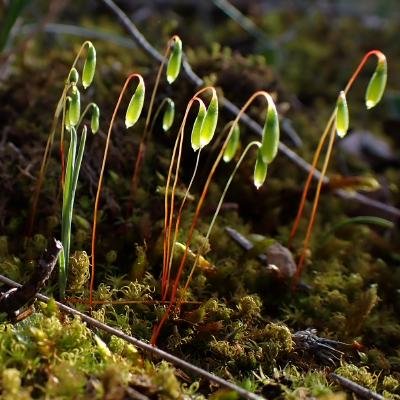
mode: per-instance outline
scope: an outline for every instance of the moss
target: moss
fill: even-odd
[[[261,316],[260,315],[262,303],[260,299],[257,295],[249,295],[241,298],[238,303],[237,307],[241,316],[242,317],[246,319],[250,319]]]
[[[185,303],[171,315],[159,340],[159,346],[168,348],[189,361],[242,383],[251,370],[262,368],[270,374],[269,383],[255,389],[267,398],[341,397],[326,383],[324,365],[309,365],[290,357],[293,350],[291,331],[312,327],[317,328],[320,336],[351,342],[356,339],[364,345],[364,355],[347,354],[354,364],[354,371],[347,367],[347,373],[368,381],[379,375],[376,388],[392,399],[399,395],[396,383],[400,366],[399,281],[397,240],[399,229],[383,233],[361,226],[348,226],[322,240],[335,223],[351,214],[350,204],[334,197],[330,187],[324,187],[307,264],[303,278],[312,288],[307,292],[290,293],[288,282],[274,282],[256,255],[266,243],[260,243],[254,252],[245,252],[227,236],[223,228],[230,225],[250,238],[253,231],[286,244],[295,211],[294,201],[300,197],[304,173],[282,157],[271,167],[267,186],[256,193],[251,184],[254,160],[249,157],[240,168],[209,240],[205,241],[208,223],[232,165],[220,165],[212,185],[190,247],[191,253],[183,275],[188,273],[196,252],[205,247],[204,269],[197,268],[189,291],[177,293],[197,303]],[[150,339],[153,324],[164,314],[166,306],[152,303],[160,298],[160,277],[162,254],[163,192],[174,135],[160,137],[156,120],[152,139],[149,143],[133,213],[128,209],[132,160],[140,135],[114,135],[109,159],[110,169],[105,179],[99,226],[95,300],[129,301],[135,304],[104,304],[91,310],[93,317],[144,339]],[[3,324],[1,330],[0,371],[15,369],[20,374],[21,390],[47,391],[53,397],[71,397],[71,393],[90,398],[125,398],[127,387],[137,388],[150,398],[179,396],[182,392],[173,375],[179,375],[168,365],[162,374],[155,365],[145,362],[135,348],[117,339],[97,332],[95,337],[79,320],[66,317],[51,305],[34,305],[39,314],[15,326]],[[334,81],[338,66],[347,72],[360,52],[351,41],[355,33],[366,33],[358,22],[356,32],[348,21],[337,18],[334,23],[316,10],[315,17],[295,27],[296,40],[282,45],[299,61],[306,60],[307,68],[298,68],[296,61],[287,71],[292,80],[283,84],[263,55],[242,56],[239,52],[217,44],[189,49],[189,56],[196,72],[217,85],[219,92],[240,106],[252,90],[267,89],[279,98],[279,114],[284,117],[286,112],[304,142],[297,152],[309,161],[334,97],[345,78]],[[0,112],[9,144],[14,142],[36,172],[49,124],[47,113],[36,113],[54,107],[54,88],[60,88],[65,71],[66,52],[46,50],[49,58],[42,56],[40,44],[35,42],[24,54],[23,64],[16,56],[10,79],[2,83]],[[60,169],[57,152],[53,152],[40,203],[35,236],[21,245],[32,184],[28,169],[8,152],[0,166],[0,175],[4,190],[0,226],[6,236],[0,237],[0,271],[23,283],[33,270],[49,236],[59,234],[58,199]],[[144,71],[150,88],[154,82],[153,63],[131,55],[103,41],[101,45],[103,79],[99,79],[96,97],[109,99],[117,97],[121,72],[133,68]],[[72,248],[89,248],[92,197],[95,187],[93,171],[99,171],[104,142],[93,138],[82,173]],[[279,35],[298,18],[289,10],[254,16],[261,27],[272,21],[267,30]],[[182,219],[179,241],[185,244],[204,176],[199,176],[198,184],[193,185]],[[178,119],[193,88],[182,79],[171,87],[162,86],[156,103],[165,95],[176,97]],[[193,156],[184,143],[177,200],[183,199],[192,165]],[[218,15],[218,30],[206,30],[206,39],[243,38],[233,22],[224,23]],[[378,172],[387,180],[392,204],[399,206],[398,171],[393,167]],[[75,285],[72,271],[69,288],[81,291],[82,300],[87,298],[86,273],[80,271]],[[383,131],[380,121],[386,111],[384,104],[367,119],[369,130]],[[307,222],[305,217],[300,224],[298,236],[291,243],[294,253],[300,253]],[[367,163],[350,162],[349,169],[369,176],[373,172]],[[261,102],[249,108],[249,114],[257,120],[265,111]],[[187,30],[185,25],[177,26],[180,16],[178,11],[167,29]],[[318,39],[329,37],[336,45],[338,37],[344,38],[334,50]],[[359,44],[369,49],[372,38],[384,39],[384,31]],[[204,150],[204,168],[216,154]],[[104,117],[111,115],[111,105],[104,101]],[[355,105],[353,124],[358,129],[358,109]],[[250,52],[255,48],[241,42],[241,50]],[[310,26],[316,29],[318,40],[313,40]],[[335,162],[331,171],[339,171],[341,161]],[[199,390],[208,394],[208,386],[202,384]],[[296,88],[296,93],[288,93],[284,87]],[[76,304],[81,309],[87,311],[87,304]],[[301,108],[291,98],[300,98]],[[42,66],[51,62],[52,68],[48,70]],[[27,92],[31,106],[26,107]],[[110,30],[120,30],[110,24]],[[121,128],[117,119],[115,129]],[[47,94],[38,97],[35,92]]]
[[[89,272],[90,264],[88,254],[84,251],[75,251],[70,257],[70,261],[68,275],[68,289],[74,291],[78,291],[83,289],[84,285],[86,285],[89,279],[90,274]]]
[[[341,367],[337,368],[335,372],[339,375],[349,379],[357,383],[362,386],[374,391],[376,391],[377,386],[378,382],[378,375],[373,373],[369,372],[367,367],[358,367],[354,364],[350,364],[345,363]]]

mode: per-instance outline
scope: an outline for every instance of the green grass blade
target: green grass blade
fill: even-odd
[[[20,14],[21,14],[23,10],[30,2],[30,0],[13,0],[8,7],[6,13],[5,17],[1,25],[0,32],[0,52],[3,51],[7,43],[11,30]]]
[[[70,135],[71,134],[67,160],[66,172],[65,177],[63,193],[62,219],[61,226],[61,239],[63,246],[63,250],[59,258],[59,264],[60,268],[59,275],[59,283],[60,297],[64,299],[67,279],[70,245],[70,237],[72,214],[70,202],[74,172],[75,161],[76,155],[77,137],[75,129],[71,127]]]

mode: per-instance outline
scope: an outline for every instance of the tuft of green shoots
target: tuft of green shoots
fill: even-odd
[[[268,163],[264,162],[263,153],[262,155],[261,147],[260,147],[257,153],[257,157],[254,170],[253,182],[257,190],[262,186],[265,181],[267,175]]]
[[[71,126],[70,133],[70,140],[67,159],[66,173],[65,178],[63,192],[62,218],[61,223],[61,241],[63,245],[58,261],[59,263],[59,285],[60,297],[64,299],[68,273],[70,249],[71,235],[71,228],[75,196],[80,169],[86,141],[87,131],[86,125],[83,127],[77,151],[77,143],[78,141],[75,127]]]
[[[194,122],[191,135],[191,145],[193,150],[196,151],[201,147],[200,139],[200,135],[202,126],[206,113],[206,108],[204,103],[201,99],[197,98],[197,100],[199,104],[199,108],[198,113]]]
[[[143,80],[141,76],[139,76],[139,82],[135,91],[131,98],[126,112],[125,121],[126,128],[132,127],[138,120],[141,114],[143,108],[145,95],[145,85]]]
[[[212,139],[214,135],[216,129],[218,118],[218,98],[216,92],[214,88],[212,88],[212,97],[203,120],[200,131],[200,148],[202,148],[208,144]]]
[[[182,61],[182,43],[179,37],[175,35],[172,39],[173,43],[172,44],[172,50],[168,62],[166,73],[167,80],[170,85],[175,81],[178,76],[180,72]]]
[[[231,161],[234,157],[239,147],[240,141],[240,129],[238,123],[234,125],[233,130],[223,154],[223,161],[227,163]]]
[[[271,163],[276,156],[278,151],[279,143],[280,132],[279,127],[279,119],[277,111],[274,102],[270,96],[267,97],[268,105],[265,122],[263,128],[262,141],[260,151],[264,164]]]
[[[166,107],[163,115],[162,126],[164,132],[167,132],[171,127],[174,121],[175,115],[175,104],[172,99],[168,98],[166,100]]]
[[[84,64],[82,76],[82,84],[85,89],[90,86],[93,80],[95,72],[96,66],[96,52],[95,48],[91,42],[87,42],[88,49],[87,52],[87,56]]]
[[[337,101],[336,122],[336,130],[339,137],[342,138],[345,136],[348,130],[349,126],[349,113],[346,98],[344,91],[341,91]]]
[[[365,100],[367,109],[373,108],[381,99],[385,90],[387,79],[387,63],[386,58],[381,52],[378,57],[378,61],[377,66],[374,73],[371,78],[368,85],[365,96]]]

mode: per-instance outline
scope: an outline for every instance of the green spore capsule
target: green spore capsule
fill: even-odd
[[[374,73],[371,78],[368,85],[366,92],[365,99],[367,109],[371,108],[378,104],[382,97],[385,90],[387,79],[387,65],[386,58],[382,53],[378,60],[377,66]]]
[[[348,130],[349,126],[349,115],[347,103],[346,99],[345,94],[343,91],[341,91],[337,101],[336,122],[336,127],[337,133],[340,138],[343,138],[346,134]]]
[[[170,57],[169,58],[166,73],[168,83],[171,84],[175,81],[178,76],[179,75],[182,61],[182,43],[179,37],[175,35],[174,40]]]
[[[76,85],[79,79],[79,74],[76,68],[72,68],[70,71],[68,78],[68,82],[71,84],[72,84]]]
[[[218,98],[215,90],[213,88],[213,93],[212,98],[207,109],[200,131],[200,146],[201,148],[205,146],[210,143],[214,135],[216,129],[218,118]]]
[[[92,105],[91,122],[91,130],[93,134],[97,133],[97,132],[99,128],[99,122],[100,112],[99,107],[95,104]]]
[[[125,122],[126,128],[132,127],[138,120],[141,114],[143,108],[145,93],[145,87],[143,79],[139,76],[139,83],[129,103],[126,113]]]
[[[265,123],[263,129],[262,139],[262,143],[260,149],[260,153],[262,157],[264,164],[267,164],[273,161],[277,154],[279,145],[279,140],[280,134],[278,113],[277,112],[276,107],[272,99],[268,99],[268,106]]]
[[[197,99],[199,103],[199,110],[196,118],[193,125],[191,136],[191,145],[194,151],[197,151],[200,147],[200,135],[201,129],[206,113],[206,108],[204,103],[201,99]]]
[[[69,105],[68,112],[69,122],[71,126],[76,126],[79,121],[81,108],[80,101],[80,93],[76,85],[73,85],[70,97],[71,99]]]
[[[260,148],[257,153],[257,157],[255,165],[253,181],[254,181],[254,185],[256,186],[257,190],[261,187],[265,180],[267,175],[268,163],[263,162],[263,156]]]
[[[91,42],[89,42],[88,45],[87,56],[84,64],[82,76],[82,83],[84,88],[86,89],[92,83],[95,72],[96,66],[96,52],[95,48]]]
[[[174,121],[175,113],[175,105],[173,101],[169,98],[167,98],[166,101],[166,106],[165,111],[163,116],[162,127],[165,133],[166,132],[171,128],[171,127]]]
[[[224,152],[223,157],[224,162],[228,163],[229,162],[233,159],[236,153],[239,146],[240,140],[240,129],[238,123],[236,123],[233,128],[233,130],[227,145]]]

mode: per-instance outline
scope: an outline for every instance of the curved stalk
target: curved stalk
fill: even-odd
[[[216,90],[212,87],[206,87],[199,90],[190,100],[186,108],[184,116],[180,127],[178,133],[171,158],[170,166],[167,178],[165,193],[165,201],[164,205],[165,209],[164,222],[164,248],[163,271],[163,276],[162,289],[163,295],[167,292],[166,287],[168,283],[164,280],[168,274],[168,266],[172,249],[171,248],[171,235],[175,192],[179,173],[184,133],[184,129],[189,111],[194,102],[198,100],[198,96],[204,92],[210,90]],[[169,207],[168,205],[168,197],[173,166],[175,162],[176,154],[178,147],[179,143],[179,148],[176,163],[175,173],[173,185],[171,191],[171,199]]]
[[[166,282],[165,292],[163,294],[163,300],[165,300],[168,292],[169,287],[170,273],[172,268],[173,254],[178,233],[180,225],[181,218],[184,205],[188,196],[198,170],[199,161],[201,153],[201,147],[197,154],[196,161],[194,169],[192,173],[191,179],[185,193],[184,197],[182,201],[176,218],[174,234],[171,247],[171,250],[168,263]]]
[[[315,221],[316,214],[317,212],[319,199],[323,181],[323,177],[325,176],[329,162],[336,134],[335,128],[336,128],[334,123],[331,129],[326,155],[321,173],[320,178],[319,178],[313,202],[313,205],[309,222],[306,233],[305,239],[303,245],[302,252],[299,260],[297,266],[296,272],[293,278],[292,288],[296,288],[304,267],[305,257],[306,259],[306,253],[311,236],[312,231]]]
[[[236,173],[248,152],[254,146],[260,147],[261,143],[258,141],[251,141],[246,147],[243,151],[240,157],[225,186],[220,198],[219,202],[215,211],[207,232],[205,238],[205,242],[209,241],[208,240],[220,210],[224,200],[227,192]],[[204,250],[204,245],[197,255],[185,285],[183,291],[186,292],[192,278],[194,272],[198,263],[199,258],[202,254]]]
[[[140,173],[142,162],[145,154],[146,148],[146,142],[148,138],[149,134],[149,129],[150,121],[153,109],[155,98],[159,85],[161,77],[162,72],[164,68],[167,58],[171,51],[171,44],[175,40],[176,36],[175,34],[168,42],[165,51],[159,68],[157,74],[154,87],[151,96],[148,110],[145,123],[144,131],[140,141],[138,150],[131,182],[131,199],[129,209],[132,210]]]
[[[322,135],[320,139],[316,150],[314,154],[313,159],[302,194],[295,220],[289,237],[289,246],[295,235],[297,231],[299,223],[303,213],[305,202],[309,189],[310,185],[316,169],[316,166],[320,157],[321,151],[335,118],[336,114],[336,106],[329,119]],[[344,94],[347,95],[353,84],[363,68],[369,58],[374,54],[379,60],[382,56],[382,53],[377,50],[373,50],[366,53],[351,77],[348,82],[344,90]],[[322,174],[322,179],[326,175]]]
[[[271,96],[266,91],[258,91],[251,96],[240,110],[235,119],[231,127],[219,153],[211,169],[205,184],[203,190],[196,208],[194,217],[189,231],[184,253],[179,266],[177,275],[174,281],[170,300],[170,304],[159,323],[154,329],[150,343],[155,344],[156,342],[162,327],[168,319],[170,313],[174,307],[177,294],[178,287],[183,270],[194,231],[196,225],[212,179],[215,172],[223,156],[223,154],[233,132],[233,129],[255,98],[262,96],[266,98],[268,102],[272,100]]]
[[[100,197],[101,192],[106,161],[107,159],[111,136],[112,129],[116,116],[117,112],[119,108],[124,94],[130,82],[133,78],[137,78],[140,82],[142,78],[138,73],[131,73],[125,81],[125,82],[121,91],[113,112],[108,129],[106,142],[101,169],[99,177],[94,207],[93,220],[92,230],[91,253],[92,260],[91,267],[91,272],[89,294],[89,303],[91,307],[93,300],[94,274],[95,276],[95,250],[97,223],[97,216]]]

